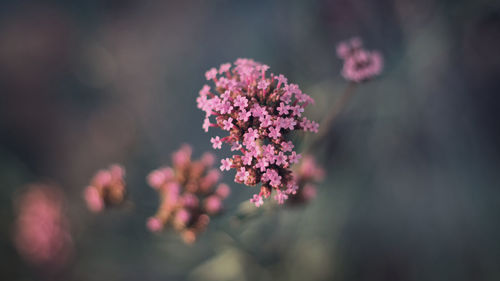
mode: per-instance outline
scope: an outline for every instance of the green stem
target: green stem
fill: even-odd
[[[347,103],[353,95],[355,91],[354,91],[356,87],[356,83],[350,82],[344,91],[340,98],[333,106],[326,116],[322,120],[320,123],[320,128],[319,132],[313,140],[308,144],[304,150],[304,154],[310,153],[320,145],[328,134],[335,120],[345,107]]]

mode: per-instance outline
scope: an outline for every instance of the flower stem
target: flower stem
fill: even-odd
[[[321,120],[320,125],[320,131],[312,141],[308,144],[304,150],[304,153],[309,153],[313,150],[317,148],[323,141],[330,131],[332,125],[338,116],[342,111],[355,92],[356,83],[350,82],[342,94],[340,98],[333,106],[326,116]]]

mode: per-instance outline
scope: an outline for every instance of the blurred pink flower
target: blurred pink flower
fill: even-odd
[[[302,204],[307,202],[312,199],[316,196],[316,183],[320,182],[324,179],[325,175],[325,171],[318,165],[315,159],[312,155],[305,155],[304,157],[293,169],[297,184],[294,188],[294,191],[289,195],[289,199],[287,202],[294,205]]]
[[[73,251],[73,242],[70,232],[68,219],[65,215],[65,200],[62,192],[57,187],[35,184],[28,187],[26,191],[22,193],[15,206],[17,213],[14,229],[14,239],[15,245],[21,256],[27,261],[35,265],[42,267],[47,270],[56,270],[60,269],[66,265]]]
[[[163,167],[153,171],[148,175],[147,180],[152,187],[157,190],[160,197],[160,205],[155,215],[147,220],[147,228],[153,232],[157,232],[163,229],[166,225],[170,224],[181,236],[186,243],[193,243],[199,234],[204,231],[208,224],[209,220],[209,215],[216,215],[221,211],[223,206],[222,202],[229,194],[230,190],[228,186],[224,184],[217,184],[220,177],[219,171],[213,167],[215,157],[210,153],[205,153],[200,160],[192,161],[191,156],[192,151],[191,147],[187,145],[183,145],[180,149],[173,154],[173,167]]]
[[[362,48],[362,43],[361,39],[356,37],[344,42],[341,42],[337,47],[337,53],[338,57],[344,60],[344,66],[343,64],[342,74],[345,79],[351,81],[358,83],[368,80],[381,74],[383,67],[383,59],[381,54],[376,51],[368,51]]]
[[[214,214],[219,212],[222,206],[221,198],[216,194],[208,197],[205,200],[205,208],[209,214]]]
[[[106,207],[115,206],[120,204],[124,201],[126,193],[124,180],[125,172],[124,168],[119,165],[115,164],[110,166],[108,170],[102,170],[98,171],[91,181],[91,183],[84,191],[84,196],[88,209],[93,212],[100,212]]]
[[[147,228],[152,232],[157,232],[161,230],[163,226],[161,222],[158,218],[152,217],[148,219],[147,224]]]
[[[90,186],[85,189],[84,193],[84,197],[88,207],[92,212],[101,212],[104,207],[104,203],[101,197],[97,188],[93,186]]]

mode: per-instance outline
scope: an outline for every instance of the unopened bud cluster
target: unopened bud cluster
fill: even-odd
[[[160,204],[156,214],[147,220],[147,227],[153,232],[159,232],[168,225],[172,226],[175,230],[179,232],[186,243],[193,243],[198,235],[205,230],[210,220],[210,216],[219,214],[223,206],[222,202],[229,194],[230,190],[228,186],[222,183],[218,184],[220,173],[217,169],[213,168],[215,159],[212,153],[205,153],[199,160],[191,161],[192,148],[187,145],[183,145],[180,149],[173,154],[173,167],[162,167],[153,171],[148,175],[147,180],[148,184],[157,191],[160,198]]]
[[[88,209],[94,212],[99,212],[108,207],[120,205],[124,200],[126,195],[125,180],[124,182],[125,172],[123,167],[114,163],[107,169],[98,171],[92,179],[90,184],[84,191],[84,196]]]

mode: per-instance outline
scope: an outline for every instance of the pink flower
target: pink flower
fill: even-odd
[[[254,203],[256,207],[260,207],[264,203],[262,197],[262,196],[255,194],[254,194],[252,199],[250,199],[250,202]]]
[[[263,75],[269,68],[269,66],[264,64],[262,64],[256,67],[258,71],[260,69],[262,72]]]
[[[235,107],[240,107],[238,108],[243,109],[247,107],[248,105],[248,100],[247,98],[242,96],[238,96],[235,101],[234,104]]]
[[[147,180],[149,185],[156,189],[160,188],[166,181],[170,180],[173,176],[173,172],[171,168],[163,168],[165,169],[156,170],[152,172],[148,175]]]
[[[222,141],[221,141],[219,136],[215,136],[217,137],[212,137],[211,140],[212,145],[214,149],[221,149],[222,143]]]
[[[288,80],[287,79],[284,75],[280,74],[277,77],[278,83],[277,88],[278,88],[283,84],[285,84],[286,85]]]
[[[316,197],[317,191],[315,186],[311,184],[306,184],[303,189],[303,196],[305,200],[310,200]]]
[[[257,104],[255,104],[252,108],[252,115],[257,118],[258,118],[263,116],[265,111],[265,108],[264,108]]]
[[[299,106],[292,106],[288,108],[292,111],[292,115],[298,117],[300,117],[304,111],[304,108],[303,108]]]
[[[213,68],[212,68],[206,72],[205,75],[206,79],[208,80],[212,80],[216,78],[217,73],[217,69]]]
[[[236,151],[241,149],[242,148],[241,144],[238,143],[240,142],[233,142],[231,147],[231,151]]]
[[[214,214],[220,211],[222,207],[222,203],[220,198],[217,196],[213,195],[211,196],[210,196],[205,199],[205,208],[208,214]]]
[[[108,207],[120,205],[125,199],[126,194],[124,176],[125,178],[125,172],[124,168],[117,164],[113,164],[106,170],[99,170],[93,177],[89,186],[85,188],[84,196],[88,209],[93,212],[99,212]]]
[[[259,136],[258,131],[252,128],[249,128],[246,134],[245,132],[245,138],[249,139],[254,140],[258,138],[259,138]]]
[[[220,103],[218,109],[219,110],[221,114],[229,114],[233,108],[233,107],[229,101],[224,101]]]
[[[269,162],[263,157],[259,159],[258,158],[257,165],[256,163],[255,167],[260,169],[261,172],[264,172],[269,165]]]
[[[219,74],[224,74],[222,73],[228,72],[231,67],[231,64],[229,63],[224,63],[226,64],[221,64],[220,68],[219,69]]]
[[[223,120],[223,129],[227,131],[231,130],[231,129],[233,126],[232,122],[233,120],[230,116],[227,120]]]
[[[31,185],[14,200],[17,216],[15,220],[13,232],[14,244],[21,257],[30,263],[40,268],[54,273],[61,270],[66,266],[72,255],[73,251],[73,241],[70,229],[69,219],[66,215],[66,200],[62,191],[58,188],[54,186],[48,186],[40,184]]]
[[[287,186],[287,188],[285,192],[287,193],[285,194],[290,194],[295,195],[297,192],[299,188],[299,187],[296,183],[295,181],[291,181]]]
[[[324,170],[318,166],[313,156],[309,155],[305,155],[297,166],[294,166],[294,170],[293,175],[294,180],[290,182],[285,192],[289,195],[288,203],[293,204],[302,204],[307,202],[316,196],[316,188],[314,184],[322,180],[324,176]]]
[[[209,128],[211,125],[209,118],[205,118],[204,121],[202,128],[203,128],[205,132],[208,132]]]
[[[308,120],[307,118],[303,118],[300,123],[300,125],[303,129],[304,131],[317,132],[319,128],[319,124],[313,121]]]
[[[269,82],[265,80],[260,80],[262,81],[259,81],[257,88],[263,90],[264,90],[269,86]]]
[[[92,186],[88,186],[85,190],[85,200],[90,211],[94,212],[98,212],[102,211],[104,207],[104,203],[99,192],[96,188]]]
[[[337,56],[340,58],[346,58],[349,54],[350,49],[349,45],[345,42],[342,42],[337,45],[336,53],[337,51]]]
[[[280,191],[282,190],[277,190],[277,192],[274,198],[278,203],[278,204],[282,204],[284,203],[287,198],[288,200],[288,195],[284,192]]]
[[[298,173],[300,177],[307,180],[316,181],[321,181],[323,178],[325,173],[323,169],[319,167],[314,158],[314,157],[310,155],[306,155],[302,161],[298,169]]]
[[[182,227],[188,224],[190,219],[191,219],[191,213],[187,210],[184,208],[178,210],[175,216],[175,223],[176,223]]]
[[[262,115],[259,119],[261,123],[261,128],[266,128],[272,125],[273,124],[273,120],[271,116],[272,115],[266,114],[265,115],[262,119]]]
[[[295,126],[298,123],[292,118],[285,118],[279,117],[276,122],[276,127],[282,128],[284,129],[293,130]]]
[[[198,197],[195,194],[191,193],[185,193],[182,197],[182,204],[184,208],[186,208],[193,209],[198,207],[199,201]],[[175,204],[175,202],[172,203]]]
[[[310,127],[310,131],[316,133],[318,133],[319,129],[319,123],[312,121]]]
[[[204,85],[202,89],[199,91],[200,97],[204,97],[207,98],[205,97],[209,94],[210,90],[210,86],[208,85]]]
[[[213,153],[209,152],[205,152],[202,156],[201,161],[204,165],[208,166],[212,166],[215,162],[215,155]],[[171,168],[170,170],[172,171]]]
[[[293,163],[298,163],[298,161],[301,157],[301,155],[296,153],[294,150],[291,154],[291,155],[288,156],[289,162],[295,164]]]
[[[246,165],[251,165],[253,159],[253,155],[252,157],[251,153],[245,153],[242,158],[243,164]]]
[[[227,170],[229,171],[231,169],[232,161],[230,158],[225,158],[227,159],[222,159],[221,162],[220,170],[222,171]]]
[[[268,169],[263,175],[263,181],[269,181],[271,186],[274,187],[278,187],[281,183],[281,178],[283,177],[279,176],[279,175],[277,171],[273,169]]]
[[[238,116],[238,120],[245,122],[247,122],[249,119],[251,115],[251,113],[249,110],[248,112],[244,109],[243,109],[239,112]]]
[[[241,167],[239,171],[237,173],[235,178],[242,182],[246,181],[249,175],[249,172],[243,167]]]
[[[92,180],[93,182],[96,186],[104,186],[110,184],[112,179],[112,176],[110,172],[106,170],[99,170],[96,174]]]
[[[277,108],[279,112],[279,115],[287,115],[288,113],[288,106],[283,103],[285,102],[281,102],[279,107]]]
[[[200,180],[200,185],[207,186],[212,186],[217,182],[219,181],[221,175],[219,171],[217,169],[213,169],[209,171],[208,172],[205,177]]]
[[[281,97],[280,96],[280,100],[286,103],[287,104],[289,104],[290,103],[292,99],[293,93],[287,90],[285,90],[285,91]],[[286,85],[285,84],[285,88],[287,88],[290,86]]]
[[[297,84],[288,84],[287,78],[281,74],[276,76],[268,73],[269,66],[254,61],[250,59],[237,59],[232,66],[229,64],[219,67],[219,78],[212,68],[206,75],[208,80],[214,80],[215,86],[211,93],[205,86],[197,99],[198,107],[206,113],[206,118],[202,127],[207,130],[211,127],[218,127],[227,132],[226,136],[211,138],[212,146],[216,149],[220,149],[224,141],[231,145],[232,157],[224,160],[221,170],[236,169],[235,181],[250,186],[254,186],[260,183],[264,184],[258,198],[254,198],[257,204],[261,204],[263,198],[268,198],[273,189],[280,190],[284,193],[288,188],[289,183],[292,179],[290,165],[297,161],[299,156],[293,149],[293,143],[286,138],[295,130],[316,131],[316,123],[302,117],[305,107],[315,102],[310,96],[302,92]],[[210,123],[211,116],[215,116],[216,122]],[[227,164],[228,159],[232,159],[231,165]]]
[[[226,90],[221,96],[222,99],[224,100],[228,100],[230,97],[230,92],[231,94],[230,90]]]
[[[279,153],[275,158],[276,165],[284,165],[288,162],[286,162],[287,157],[285,156],[283,152],[279,152]]]
[[[221,183],[216,190],[216,194],[221,198],[224,199],[228,197],[230,193],[230,189],[228,185],[226,184]]]
[[[342,76],[347,80],[358,83],[366,81],[376,76],[380,75],[383,67],[383,59],[380,53],[375,51],[369,51],[362,49],[362,40],[358,38],[354,38],[349,41],[340,43],[337,48],[337,55],[344,60],[344,63],[342,71]]]
[[[122,179],[125,175],[125,170],[122,166],[117,164],[114,164],[110,166],[109,170],[112,178],[115,179]]]
[[[274,139],[278,139],[281,136],[279,127],[269,127],[269,136]]]
[[[285,142],[285,141],[281,143],[282,150],[285,152],[287,152],[292,151],[292,150],[294,147],[293,143],[291,141]]]
[[[156,213],[153,217],[149,218],[146,224],[148,229],[153,232],[158,232],[169,225],[179,232],[185,243],[193,243],[198,235],[205,230],[210,220],[209,215],[214,215],[218,213],[222,210],[222,200],[226,198],[230,192],[229,187],[224,184],[218,184],[220,174],[218,170],[213,168],[214,160],[214,156],[210,153],[206,153],[198,160],[191,160],[191,154],[192,150],[190,146],[184,145],[174,155],[173,160],[182,155],[182,161],[174,161],[173,167],[166,167],[158,169],[150,173],[148,177],[148,183],[152,185],[158,193],[160,200],[160,204]],[[221,169],[230,169],[232,159],[228,158],[221,161],[222,163]]]
[[[159,219],[155,218],[156,217],[152,217],[148,219],[147,224],[147,228],[152,232],[159,232],[162,228],[163,226]]]
[[[267,145],[262,146],[262,155],[267,158],[273,158],[275,153],[275,147],[271,144]]]
[[[192,149],[191,147],[187,145],[183,145],[179,150],[172,154],[172,160],[175,166],[183,166],[189,164],[190,159],[192,154]]]

